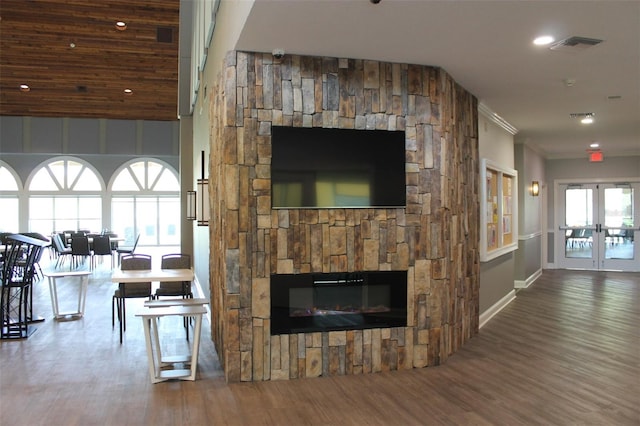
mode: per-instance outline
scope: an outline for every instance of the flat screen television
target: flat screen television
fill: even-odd
[[[397,131],[307,128],[272,126],[272,160],[271,164],[272,196],[272,209],[304,208],[359,208],[376,207],[381,208],[406,207],[405,131]]]

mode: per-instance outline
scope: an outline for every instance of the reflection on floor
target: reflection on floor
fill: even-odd
[[[84,318],[72,321],[53,321],[48,289],[45,279],[34,283],[34,312],[46,318],[28,339],[0,342],[0,425],[235,425],[239,426],[344,425],[620,425],[637,425],[640,417],[638,355],[640,348],[637,325],[640,321],[640,273],[547,270],[528,288],[519,291],[517,297],[444,364],[421,369],[299,380],[227,384],[212,341],[208,320],[203,325],[197,381],[150,384],[142,323],[134,314],[142,300],[127,301],[128,322],[123,344],[119,343],[118,330],[111,327],[111,298],[116,285],[110,282],[110,264],[107,258],[91,275]],[[179,350],[187,343],[180,318],[162,318],[161,326],[168,335],[166,352]],[[60,282],[59,300],[74,304],[77,300],[77,283]]]
[[[626,241],[615,243],[607,243],[605,246],[605,259],[614,259],[629,260],[634,258],[634,241],[630,240],[624,240]],[[571,244],[567,244],[565,251],[565,258],[584,258],[589,259],[594,257],[594,248],[591,242],[578,242]]]

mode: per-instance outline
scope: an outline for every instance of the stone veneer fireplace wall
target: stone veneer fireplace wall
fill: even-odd
[[[415,368],[441,364],[478,330],[479,256],[479,171],[476,98],[457,84],[444,70],[434,67],[363,60],[287,55],[277,62],[270,53],[229,52],[210,99],[211,129],[211,150],[209,173],[211,199],[210,248],[212,335],[228,382],[305,378],[323,375],[361,374],[389,370]],[[406,130],[406,208],[320,209],[271,209],[270,153],[271,125],[389,130]],[[400,327],[274,335],[270,334],[270,274],[373,271],[407,270],[407,327]]]

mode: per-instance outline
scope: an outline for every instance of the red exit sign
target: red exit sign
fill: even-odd
[[[604,157],[603,158],[603,153],[600,151],[592,151],[590,152],[589,153],[589,161],[592,162],[602,162]]]

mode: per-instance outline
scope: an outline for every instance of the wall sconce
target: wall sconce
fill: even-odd
[[[205,179],[205,151],[201,151],[201,178],[197,180],[196,186],[196,190],[200,203],[196,202],[196,218],[198,226],[208,226],[210,217],[209,202],[209,196],[208,179]]]
[[[197,197],[197,191],[187,191],[186,205],[187,209],[186,214],[186,220],[196,220],[197,216],[196,215],[196,209],[197,205],[196,201]]]
[[[209,198],[208,179],[205,179],[205,152],[201,150],[201,178],[196,180],[196,191],[187,191],[186,208],[187,208],[186,217],[187,220],[196,220],[198,226],[208,226],[210,217],[209,204]]]
[[[537,181],[532,181],[531,188],[531,192],[532,196],[539,196],[539,189],[540,191],[539,182]]]
[[[209,206],[209,198],[208,179],[201,178],[197,180],[197,192],[199,196],[199,203],[196,203],[197,209],[196,214],[197,226],[208,226],[210,217]]]

